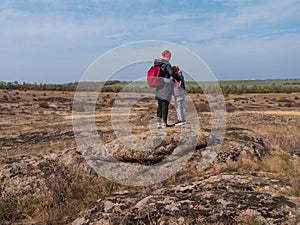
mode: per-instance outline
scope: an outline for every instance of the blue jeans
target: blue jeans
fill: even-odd
[[[185,95],[180,95],[182,96],[175,96],[175,105],[177,113],[178,119],[180,121],[186,122],[184,121],[186,121],[185,104]]]

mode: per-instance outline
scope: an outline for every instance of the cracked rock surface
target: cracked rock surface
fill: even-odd
[[[275,180],[271,180],[260,174],[235,173],[231,174],[224,174],[205,176],[198,181],[193,183],[163,187],[146,196],[137,192],[126,192],[116,193],[98,200],[92,204],[86,212],[72,223],[73,225],[94,224],[254,224],[255,221],[261,224],[296,224],[299,206],[295,204],[291,198],[276,193],[280,191],[289,189],[290,185],[284,182]]]

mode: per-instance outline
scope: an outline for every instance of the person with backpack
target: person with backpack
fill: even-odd
[[[156,91],[155,98],[158,102],[157,115],[157,127],[158,129],[163,128],[163,129],[167,127],[167,123],[168,111],[169,103],[173,94],[175,84],[174,80],[180,84],[181,84],[180,77],[176,74],[175,74],[173,69],[170,63],[171,53],[169,50],[166,50],[162,52],[162,57],[154,60],[154,67],[159,66],[160,68],[160,77],[158,78],[162,84],[162,85],[156,87]],[[175,79],[173,80],[171,78]]]
[[[178,120],[175,124],[175,126],[186,124],[185,102],[185,98],[186,94],[185,87],[184,77],[181,70],[180,70],[178,66],[173,66],[174,73],[178,75],[180,77],[181,83],[180,85],[176,85],[175,84],[174,89],[175,105],[177,113]]]

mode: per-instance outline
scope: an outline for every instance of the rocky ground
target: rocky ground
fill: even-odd
[[[151,184],[145,187],[135,187],[118,184],[97,174],[97,160],[102,158],[95,152],[80,148],[80,143],[76,142],[76,137],[87,138],[82,140],[90,140],[92,133],[77,132],[72,125],[72,110],[74,116],[87,110],[79,104],[73,106],[73,92],[10,91],[0,90],[1,113],[0,130],[0,220],[2,224],[295,224],[300,223],[299,211],[300,179],[299,153],[300,145],[300,105],[299,94],[250,94],[225,96],[226,110],[226,136],[211,135],[213,130],[209,104],[206,96],[194,94],[190,96],[193,104],[188,106],[196,109],[201,127],[197,129],[190,123],[183,128],[170,127],[165,131],[151,131],[151,123],[155,117],[156,103],[152,96],[144,96],[137,100],[129,112],[128,125],[132,136],[126,136],[126,143],[130,143],[134,146],[140,146],[136,140],[144,141],[151,136],[158,144],[154,148],[145,144],[139,151],[125,145],[122,139],[117,138],[118,134],[124,134],[127,130],[114,131],[122,121],[122,107],[113,125],[110,117],[114,106],[116,93],[102,93],[97,97],[95,124],[96,133],[105,147],[112,160],[106,160],[107,165],[115,165],[114,158],[133,168],[134,177],[146,177],[141,182],[148,183],[146,168],[161,163],[162,167],[151,176],[166,178],[162,182]],[[174,167],[175,173],[165,177],[159,173],[173,167],[175,161],[183,163],[183,168]],[[176,122],[174,106],[170,106],[169,124]],[[81,99],[92,103],[93,93],[83,93]],[[114,167],[108,167],[113,168],[111,173],[125,172]],[[120,100],[125,106],[130,96]],[[87,116],[81,122],[90,120]],[[218,151],[213,150],[218,147]]]
[[[92,204],[86,212],[72,223],[73,225],[80,224],[297,224],[299,221],[299,211],[298,207],[291,198],[279,194],[275,194],[290,187],[287,183],[275,180],[271,180],[257,173],[222,173],[217,175],[205,176],[201,178],[196,182],[178,185],[168,186],[162,188],[154,191],[149,195],[145,196],[139,192],[130,192],[126,191],[113,194],[100,199]]]

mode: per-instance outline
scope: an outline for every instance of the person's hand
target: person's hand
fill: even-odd
[[[178,83],[177,81],[177,85],[180,87],[182,83],[181,79]]]

